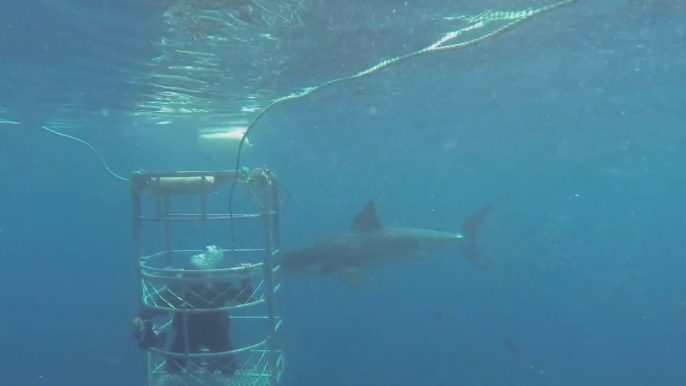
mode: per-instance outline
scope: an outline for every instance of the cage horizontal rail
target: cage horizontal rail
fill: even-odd
[[[151,216],[142,216],[138,217],[141,221],[156,222],[190,222],[213,221],[229,221],[245,219],[258,219],[262,217],[262,214],[235,214],[231,215],[227,214],[169,214],[171,215]],[[276,215],[275,211],[267,214]]]

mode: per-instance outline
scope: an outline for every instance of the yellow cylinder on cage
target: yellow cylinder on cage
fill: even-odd
[[[215,191],[219,186],[222,180],[211,176],[203,177],[164,177],[151,179],[148,183],[149,192],[155,195],[165,196],[186,195],[197,195],[206,194]]]
[[[198,139],[198,144],[201,150],[207,153],[214,155],[235,154],[237,153],[242,139],[246,132],[245,128],[231,128],[231,129],[220,131],[204,132],[199,134]],[[243,145],[245,150],[245,148],[251,146],[249,139],[246,137]]]

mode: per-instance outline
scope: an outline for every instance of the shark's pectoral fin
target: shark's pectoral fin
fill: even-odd
[[[361,287],[364,283],[361,277],[361,273],[359,267],[355,266],[337,267],[328,267],[326,266],[322,268],[322,272],[331,276],[335,278],[345,284],[352,287]]]

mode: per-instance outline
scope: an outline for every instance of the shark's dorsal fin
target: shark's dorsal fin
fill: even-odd
[[[369,200],[363,208],[356,216],[351,227],[351,231],[356,233],[360,233],[383,229],[383,227],[379,221],[377,216],[375,202],[374,200]]]

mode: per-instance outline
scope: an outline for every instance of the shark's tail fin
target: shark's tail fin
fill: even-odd
[[[484,219],[491,211],[493,207],[493,204],[488,204],[477,212],[473,214],[463,222],[462,232],[465,237],[464,243],[461,244],[461,249],[471,263],[480,267],[484,267],[485,265],[481,258],[477,240],[478,232],[482,224]]]

